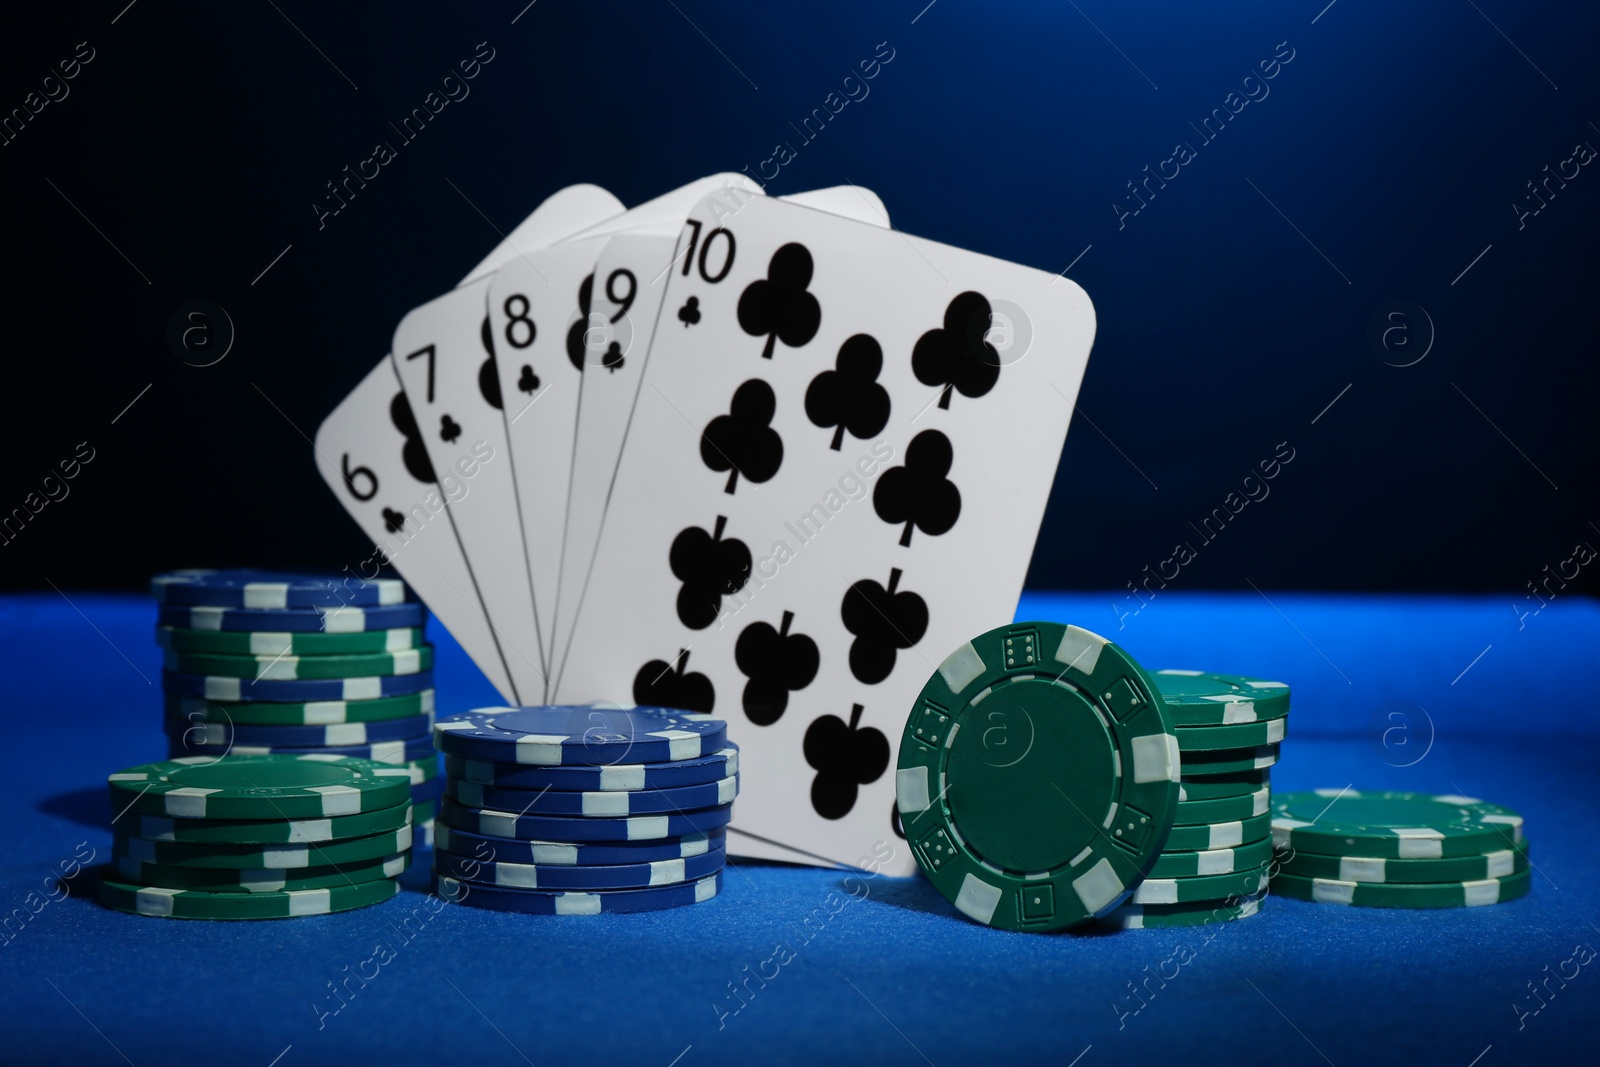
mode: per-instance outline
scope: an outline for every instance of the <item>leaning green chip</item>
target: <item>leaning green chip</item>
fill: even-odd
[[[329,888],[274,892],[228,893],[143,887],[118,882],[102,875],[97,887],[97,896],[102,904],[115,909],[142,915],[174,918],[235,920],[287,918],[347,911],[388,900],[399,891],[398,884],[390,879]]]
[[[1278,762],[1280,749],[1278,744],[1270,744],[1252,748],[1228,749],[1216,751],[1185,751],[1182,756],[1182,775],[1186,777],[1198,777],[1223,774],[1229,774],[1269,768]]]
[[[1124,650],[1102,637],[1076,626],[1034,621],[994,629],[952,651],[923,687],[904,728],[895,783],[900,820],[914,855],[931,882],[966,916],[987,925],[1016,930],[1058,930],[1085,922],[1119,905],[1160,853],[1177,805],[1179,757],[1171,723],[1146,673]]]
[[[1256,841],[1231,848],[1197,851],[1165,851],[1158,858],[1146,878],[1185,878],[1224,874],[1260,868],[1272,860],[1273,852],[1271,838],[1262,838]]]
[[[1254,793],[1239,797],[1228,797],[1205,800],[1180,801],[1175,818],[1176,826],[1190,826],[1229,822],[1258,817],[1265,818],[1268,814],[1271,796],[1270,786],[1263,786]]]
[[[392,807],[343,816],[309,819],[272,819],[250,820],[212,819],[179,819],[149,815],[125,815],[113,828],[150,841],[170,841],[200,844],[312,844],[396,831],[412,820],[409,803],[401,803]]]
[[[113,834],[113,853],[141,863],[169,866],[237,870],[260,869],[280,869],[287,870],[368,862],[409,850],[413,842],[413,827],[408,824],[398,830],[370,836],[322,843],[298,844],[229,845],[147,840],[118,833]]]
[[[1432,883],[1477,881],[1511,875],[1528,869],[1528,842],[1525,838],[1516,849],[1504,849],[1476,856],[1447,857],[1435,859],[1387,859],[1375,857],[1328,856],[1306,853],[1280,853],[1278,861],[1280,872],[1301,877],[1365,883]]]
[[[1315,902],[1371,907],[1420,908],[1469,907],[1500,903],[1527,895],[1531,885],[1531,872],[1524,870],[1503,877],[1451,883],[1398,883],[1376,884],[1302,877],[1280,873],[1271,878],[1271,891],[1288,897]]]
[[[156,641],[161,648],[180,653],[198,653],[251,656],[278,656],[339,655],[406,651],[422,647],[424,630],[420,627],[340,633],[315,631],[305,632],[255,632],[199,630],[162,626],[157,628]]]
[[[426,689],[416,693],[360,700],[340,700],[301,702],[236,702],[167,696],[166,717],[196,722],[216,722],[243,725],[334,725],[346,723],[384,721],[431,713],[435,710],[435,689]]]
[[[1216,726],[1183,726],[1176,729],[1180,750],[1184,752],[1208,752],[1226,749],[1236,749],[1276,744],[1286,737],[1287,717],[1256,722]]]
[[[1175,904],[1228,899],[1232,897],[1253,895],[1268,886],[1269,866],[1264,864],[1255,868],[1223,874],[1186,877],[1148,878],[1138,885],[1130,899],[1134,904]]]
[[[188,674],[262,681],[359,678],[381,676],[409,675],[433,669],[433,647],[425,643],[421,648],[389,652],[337,655],[231,655],[170,651],[165,652],[164,666],[167,671]]]
[[[1233,821],[1194,825],[1175,825],[1165,847],[1165,851],[1204,851],[1235,847],[1271,837],[1271,814],[1264,813],[1257,816]]]
[[[1255,722],[1284,717],[1290,710],[1290,692],[1287,684],[1232,675],[1212,674],[1198,671],[1169,669],[1154,672],[1150,675],[1177,726],[1205,726]]]
[[[409,868],[411,852],[389,854],[377,860],[332,866],[291,869],[241,869],[180,867],[141,863],[124,856],[114,856],[112,866],[117,880],[131,885],[176,889],[190,889],[229,893],[247,893],[328,888],[397,877]]]
[[[1272,830],[1278,848],[1320,855],[1418,859],[1479,855],[1517,846],[1521,841],[1523,819],[1515,811],[1471,797],[1400,792],[1361,792],[1347,788],[1288,793],[1275,796],[1272,803]]]
[[[184,819],[289,819],[347,815],[391,807],[409,799],[410,773],[407,767],[321,753],[299,755],[193,756],[138,766],[108,776],[113,811],[129,810]]]
[[[1099,921],[1103,924],[1122,929],[1147,929],[1203,926],[1250,917],[1258,913],[1265,896],[1258,895],[1236,900],[1216,900],[1185,904],[1159,905],[1142,905],[1130,904],[1119,907]]]

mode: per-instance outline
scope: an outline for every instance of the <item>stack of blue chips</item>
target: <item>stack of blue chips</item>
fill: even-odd
[[[497,910],[539,914],[578,915],[655,910],[706,901],[718,893],[726,860],[726,831],[738,785],[738,749],[727,740],[725,722],[671,709],[581,705],[481,709],[442,719],[434,728],[435,742],[446,761],[433,863],[440,895],[448,900]]]
[[[160,605],[156,640],[164,650],[165,727],[170,757],[326,753],[406,766],[410,772],[418,844],[431,843],[436,808],[444,788],[430,731],[434,721],[433,648],[424,638],[426,611],[401,581],[234,569],[176,571],[153,578],[150,591]]]

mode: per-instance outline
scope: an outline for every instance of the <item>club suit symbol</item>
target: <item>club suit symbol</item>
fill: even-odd
[[[702,459],[713,472],[729,471],[725,492],[732,494],[741,475],[751,482],[764,484],[777,472],[783,460],[783,443],[779,434],[769,425],[776,409],[776,397],[770,386],[760,379],[750,379],[739,386],[730,401],[730,413],[713,418],[702,435],[700,445]]]
[[[811,790],[812,807],[820,817],[832,820],[842,818],[852,810],[858,798],[859,787],[874,781],[883,774],[889,764],[890,748],[886,736],[875,728],[859,726],[864,707],[854,704],[848,724],[835,715],[825,715],[810,723],[803,740],[803,754],[808,764],[816,771]]]
[[[769,261],[768,276],[750,283],[741,295],[737,309],[738,323],[747,334],[766,337],[762,357],[771,360],[776,342],[780,340],[788,347],[797,348],[809,343],[818,331],[821,314],[820,303],[807,289],[813,274],[814,265],[810,251],[801,244],[791,242],[778,248]]]
[[[711,534],[699,527],[687,527],[675,537],[669,552],[669,562],[672,574],[682,582],[676,601],[678,617],[685,626],[694,630],[704,629],[717,619],[723,597],[742,589],[751,574],[752,556],[744,542],[735,538],[722,539],[727,519],[719,514]]]
[[[889,677],[895,666],[898,651],[911,648],[925,635],[930,614],[925,600],[914,592],[896,590],[903,572],[898,568],[892,568],[887,587],[873,580],[863,579],[852,584],[844,595],[840,610],[841,620],[847,631],[855,636],[849,655],[849,664],[852,675],[863,684],[876,684]]]
[[[805,396],[805,411],[811,422],[820,428],[835,428],[829,448],[839,452],[846,430],[859,439],[869,438],[882,431],[889,419],[891,405],[888,391],[876,381],[884,363],[881,348],[875,339],[865,334],[856,334],[845,341],[839,350],[834,369],[821,372],[810,383]]]
[[[947,477],[953,462],[953,449],[948,438],[938,430],[927,430],[917,435],[907,446],[904,465],[892,468],[881,475],[873,493],[874,509],[883,522],[904,525],[900,546],[910,546],[914,527],[932,536],[941,535],[953,527],[961,511],[961,496],[958,488]]]
[[[633,700],[640,705],[673,708],[691,712],[710,713],[715,705],[715,688],[708,677],[698,672],[686,672],[689,650],[681,650],[672,663],[659,659],[647,662],[638,672],[633,683]]]
[[[990,327],[992,310],[987,299],[981,293],[966,291],[953,298],[946,309],[943,327],[927,331],[916,343],[912,357],[912,368],[917,379],[925,385],[940,387],[939,409],[949,409],[953,390],[968,398],[982,397],[994,387],[1000,375],[1001,360],[998,351],[984,339]]]
[[[805,688],[814,680],[819,668],[819,650],[814,640],[806,635],[789,632],[795,613],[784,610],[779,628],[775,629],[767,622],[754,622],[742,632],[735,646],[735,664],[749,679],[743,691],[743,709],[752,723],[761,726],[770,725],[778,721],[787,709],[791,692]]]

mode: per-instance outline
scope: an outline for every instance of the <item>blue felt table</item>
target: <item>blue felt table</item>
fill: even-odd
[[[70,593],[0,599],[0,639],[11,750],[0,776],[7,830],[0,856],[0,1064],[79,1064],[507,1064],[1049,1063],[1166,1062],[1237,1064],[1276,1059],[1329,1064],[1566,1062],[1588,1052],[1600,1003],[1596,772],[1600,750],[1594,694],[1600,615],[1594,603],[1568,598],[1521,619],[1503,600],[1168,594],[1120,620],[1105,596],[1028,595],[1020,615],[1075,621],[1113,637],[1149,667],[1188,666],[1280,678],[1293,684],[1295,706],[1274,789],[1350,786],[1475,794],[1525,814],[1536,868],[1530,897],[1495,907],[1440,911],[1356,910],[1271,897],[1256,918],[1207,930],[1035,935],[991,931],[964,920],[921,878],[852,880],[840,871],[738,863],[717,900],[667,913],[589,918],[522,917],[430,904],[423,862],[394,901],[355,913],[268,923],[188,923],[131,916],[99,908],[80,875],[69,896],[44,903],[53,872],[79,852],[108,853],[106,773],[164,755],[153,606],[145,599]],[[449,638],[434,626],[441,710],[499,701]]]

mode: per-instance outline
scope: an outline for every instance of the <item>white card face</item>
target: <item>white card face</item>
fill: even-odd
[[[745,178],[723,174],[698,180],[551,247],[507,260],[489,283],[487,295],[489,329],[496,355],[505,431],[515,475],[515,499],[521,512],[517,526],[525,545],[534,604],[547,654],[555,635],[563,545],[571,477],[579,394],[586,372],[611,374],[625,359],[609,353],[591,326],[591,301],[596,292],[622,298],[627,278],[592,280],[596,258],[612,235],[638,226],[660,228],[668,219],[674,232],[690,209],[711,190],[730,188],[752,196]]]
[[[611,698],[713,711],[737,727],[744,771],[734,825],[770,842],[849,865],[895,845],[887,871],[910,873],[915,861],[895,838],[893,754],[916,694],[944,657],[975,635],[1013,618],[1093,337],[1093,307],[1076,284],[1042,272],[773,200],[755,199],[736,210],[710,196],[689,217],[674,261],[692,263],[692,273],[672,272],[556,698],[562,701]],[[689,324],[672,319],[692,296],[701,318]]]
[[[563,637],[550,661],[552,679],[558,679],[576,611],[590,571],[611,488],[653,336],[659,325],[687,329],[699,312],[689,303],[660,317],[669,275],[698,267],[672,258],[680,236],[676,230],[670,234],[653,232],[624,234],[607,241],[595,264],[591,311],[596,317],[592,338],[606,372],[584,374],[578,404],[571,484],[582,490],[570,492],[561,562],[561,596],[554,631]],[[846,185],[796,194],[781,199],[876,225],[890,225],[882,200],[869,190]],[[735,208],[742,201],[730,191],[722,200]],[[614,343],[618,347],[608,360],[605,355]]]
[[[323,422],[315,438],[316,461],[322,477],[379,550],[356,574],[370,578],[385,557],[462,646],[471,652],[475,661],[502,696],[513,693],[506,667],[496,648],[495,636],[480,605],[477,587],[460,547],[444,500],[461,489],[459,480],[452,477],[439,485],[400,383],[388,359],[381,361]]]
[[[411,497],[429,497],[410,468],[425,472],[431,465],[424,444],[412,442],[414,419],[390,360],[386,356],[319,429],[317,451],[318,468],[343,505],[378,547],[402,545],[406,550],[404,562],[396,555],[395,565],[507,700],[517,699],[505,661],[486,616],[447,509],[440,516],[427,506],[406,526]],[[622,203],[598,186],[580,185],[560,190],[546,200],[465,278],[494,269],[500,262],[621,213]],[[364,465],[354,455],[370,456],[371,479],[343,472]],[[403,484],[408,492],[386,504],[380,494]],[[435,485],[431,502],[442,503],[455,490]],[[423,525],[435,531],[432,537],[419,537]]]
[[[448,498],[455,527],[520,704],[543,703],[546,688],[545,653],[530,575],[517,496],[518,485],[501,408],[500,377],[489,341],[486,302],[491,280],[484,277],[409,312],[393,334],[392,359],[416,417],[421,440],[440,479],[455,477],[462,490]]]

